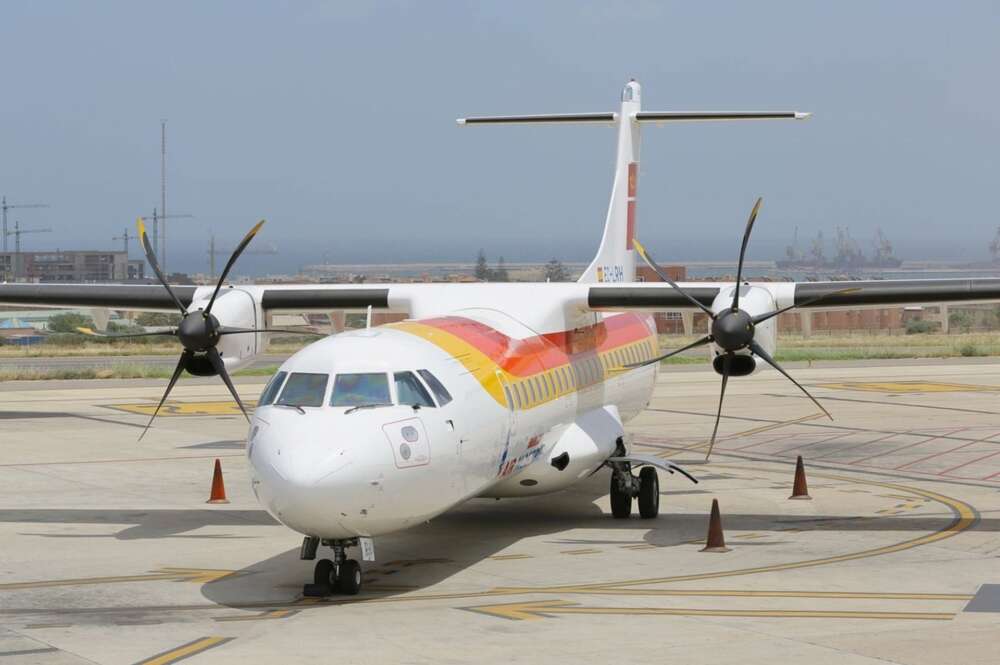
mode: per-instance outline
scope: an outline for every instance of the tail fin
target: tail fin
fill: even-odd
[[[458,119],[458,125],[491,124],[528,124],[589,123],[617,125],[618,131],[615,176],[601,244],[596,255],[579,280],[583,283],[606,282],[635,282],[636,253],[633,247],[636,218],[636,194],[639,170],[640,125],[647,123],[685,122],[775,119],[805,119],[811,114],[796,112],[641,112],[641,86],[633,79],[623,88],[620,112],[547,115],[505,116],[486,116]]]
[[[617,117],[618,135],[614,180],[602,240],[596,255],[578,281],[583,283],[606,282],[635,282],[635,253],[633,247],[636,213],[636,194],[639,170],[640,125],[632,120],[641,109],[641,87],[633,79],[625,87],[622,94],[621,110]]]

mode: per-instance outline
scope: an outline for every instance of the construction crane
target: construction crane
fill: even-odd
[[[209,255],[210,277],[213,283],[216,277],[216,272],[215,255],[229,255],[233,253],[233,249],[216,249],[215,242],[215,237],[213,233],[210,237],[209,249],[206,251]],[[278,254],[277,248],[272,243],[258,248],[246,250],[241,254],[245,255],[274,255]]]
[[[164,275],[169,275],[167,269],[165,245],[165,238],[166,226],[165,221],[161,230],[159,222],[162,220],[185,218],[193,218],[194,216],[190,214],[172,214],[168,215],[158,214],[157,208],[154,208],[152,216],[144,217],[140,217],[144,222],[151,221],[153,230],[152,234],[152,238],[154,253],[159,254],[161,268]]]
[[[8,231],[8,209],[15,209],[38,208],[45,208],[50,207],[46,204],[8,204],[6,200],[6,196],[3,196],[0,205],[0,209],[2,209],[2,247],[4,252],[8,251],[8,244],[7,237],[13,234]]]
[[[129,249],[129,240],[137,239],[137,236],[133,235],[130,235],[128,227],[125,227],[124,231],[122,236],[116,236],[111,239],[114,241],[123,241],[123,249],[126,255],[126,260],[128,259]]]
[[[14,280],[16,281],[21,270],[21,236],[24,234],[53,232],[51,228],[21,229],[19,221],[15,221],[14,226],[14,230],[5,232],[4,239],[8,236],[15,236],[15,254],[13,266]]]

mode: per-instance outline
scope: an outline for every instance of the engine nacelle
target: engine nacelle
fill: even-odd
[[[740,289],[739,309],[753,317],[771,312],[778,309],[770,290],[743,284]],[[773,356],[776,348],[777,316],[755,326],[753,338],[767,353]],[[734,352],[735,356],[730,363],[730,376],[746,376],[756,371],[758,364],[756,357],[747,347]],[[718,313],[731,308],[736,285],[721,289],[712,304],[711,311]],[[718,374],[722,375],[723,351],[714,343],[709,345],[711,359],[713,368]]]
[[[214,302],[211,312],[222,326],[255,329],[263,327],[263,310],[252,294],[237,288],[224,288]],[[264,333],[246,333],[220,336],[216,347],[229,373],[248,365],[265,348],[263,337]],[[216,374],[206,358],[198,355],[189,362],[190,366],[185,367],[190,373],[201,376],[211,376]],[[208,304],[212,289],[199,290],[188,311],[193,312],[204,309]]]

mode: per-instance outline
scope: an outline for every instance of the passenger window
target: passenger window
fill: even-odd
[[[385,405],[392,404],[387,377],[386,373],[345,373],[336,375],[334,386],[330,401],[330,406],[348,407],[368,405]]]
[[[515,405],[517,409],[522,409],[522,398],[521,393],[518,385],[514,385],[511,387],[511,391],[513,394]]]
[[[452,401],[452,397],[440,381],[428,370],[421,369],[417,372],[424,380],[433,393],[437,400],[439,406],[443,406]]]
[[[403,405],[427,407],[434,407],[434,404],[426,390],[416,377],[411,371],[394,373],[394,378],[399,404]]]
[[[555,380],[557,393],[563,392],[565,388],[564,388],[562,379],[561,368],[555,370],[554,379]]]
[[[531,399],[532,402],[536,402],[538,400],[538,396],[536,395],[536,391],[533,380],[528,380],[528,387],[530,391]]]
[[[260,398],[257,407],[266,406],[272,404],[281,388],[288,373],[283,371],[279,371],[273,376],[267,384]]]
[[[519,407],[523,406],[526,407],[528,402],[527,393],[523,386],[523,384],[519,382],[515,387],[519,398]]]
[[[306,407],[318,407],[322,406],[328,378],[328,374],[310,373],[292,373],[287,380],[279,398],[276,403],[280,405]]]

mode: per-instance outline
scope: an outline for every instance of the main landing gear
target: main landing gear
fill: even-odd
[[[644,519],[651,519],[657,517],[659,508],[659,494],[658,475],[656,469],[650,466],[642,467],[637,477],[632,474],[631,466],[628,462],[611,463],[612,471],[610,486],[610,501],[613,516],[618,519],[627,519],[631,515],[633,498],[637,498],[640,517]]]
[[[362,581],[362,571],[360,563],[354,559],[346,559],[345,548],[358,545],[358,538],[334,540],[323,540],[313,537],[305,537],[300,558],[313,560],[318,544],[327,545],[333,549],[333,559],[321,559],[315,564],[313,583],[303,585],[303,595],[311,597],[322,597],[338,592],[345,595],[355,595],[360,592]]]

